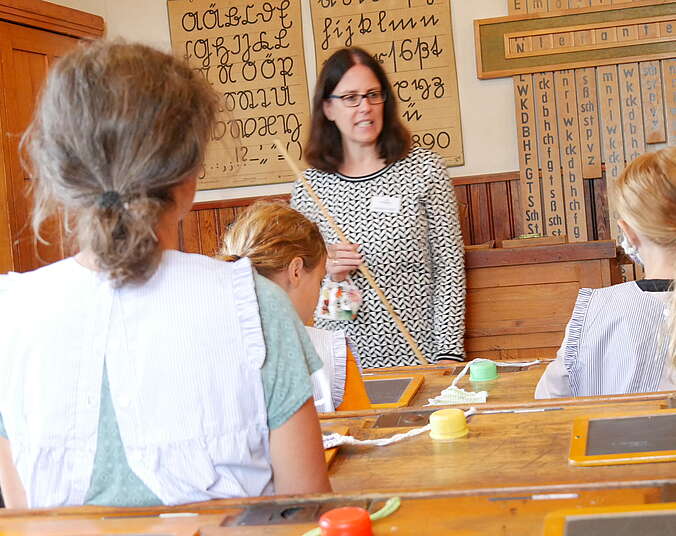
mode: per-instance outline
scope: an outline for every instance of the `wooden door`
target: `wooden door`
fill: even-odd
[[[57,58],[77,44],[77,39],[64,35],[4,22],[0,22],[0,57],[2,61],[1,85],[3,89],[2,108],[3,139],[4,167],[7,201],[10,247],[6,249],[11,255],[11,270],[26,271],[65,257],[63,234],[59,218],[53,218],[45,223],[41,235],[49,244],[43,244],[36,241],[30,226],[31,209],[30,178],[20,162],[19,147],[21,136],[31,120],[36,101],[50,65]],[[0,273],[5,268],[0,265]],[[0,259],[6,263],[8,259]]]

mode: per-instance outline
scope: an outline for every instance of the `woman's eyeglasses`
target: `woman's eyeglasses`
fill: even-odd
[[[352,93],[341,95],[330,95],[326,98],[333,99],[338,99],[347,107],[355,107],[359,106],[364,98],[372,105],[382,104],[386,99],[386,94],[382,91],[371,91],[364,94]]]

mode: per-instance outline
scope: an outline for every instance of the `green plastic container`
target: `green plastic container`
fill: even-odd
[[[491,381],[498,378],[497,368],[495,362],[483,361],[478,361],[470,364],[470,381],[476,382]]]

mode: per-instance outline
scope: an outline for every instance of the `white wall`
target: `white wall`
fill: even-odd
[[[452,176],[464,176],[518,170],[518,165],[513,94],[512,79],[478,80],[476,75],[473,26],[473,19],[502,16],[507,14],[507,0],[451,0],[464,148],[465,165],[449,169]],[[170,40],[166,0],[51,0],[56,3],[99,15],[105,19],[108,36],[143,42],[164,50],[170,50]],[[283,193],[290,192],[290,185],[286,184],[204,191],[197,194],[197,201]],[[302,0],[305,35],[305,48],[309,83],[313,84],[316,77],[311,33],[309,0]]]

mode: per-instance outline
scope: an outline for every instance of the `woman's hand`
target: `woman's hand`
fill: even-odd
[[[358,268],[363,261],[362,255],[357,250],[360,244],[351,244],[337,243],[328,245],[328,257],[326,263],[326,270],[331,279],[338,282],[345,280],[349,274]]]

